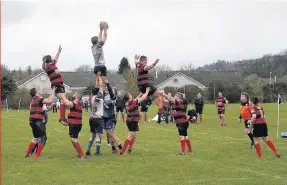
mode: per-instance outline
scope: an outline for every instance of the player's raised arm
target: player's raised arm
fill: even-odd
[[[46,70],[46,56],[44,56],[42,60],[42,68],[45,72]]]
[[[56,64],[57,63],[62,49],[61,44],[58,49],[58,51],[55,57],[54,58],[54,63]]]
[[[140,55],[135,54],[137,55],[134,56],[135,62],[135,66],[137,69],[138,58],[139,60]]]
[[[107,38],[107,28],[104,28],[103,30],[103,34],[102,39],[100,39],[101,42],[105,42]]]
[[[148,96],[150,89],[150,87],[146,88],[146,90],[145,94],[144,94],[139,98],[137,98],[138,102],[139,103],[143,102]]]
[[[144,69],[145,71],[153,69],[159,61],[159,59],[158,59],[152,64],[144,67]]]
[[[52,90],[52,91],[49,97],[44,99],[42,103],[45,104],[51,104],[52,103],[55,96],[55,86]]]
[[[67,106],[69,108],[70,108],[74,107],[74,103],[73,102],[69,100],[64,96],[62,99],[66,107]]]

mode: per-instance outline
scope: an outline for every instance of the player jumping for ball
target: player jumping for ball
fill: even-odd
[[[43,61],[42,65],[42,69],[46,72],[50,80],[52,89],[54,86],[56,95],[60,100],[60,117],[59,122],[66,126],[68,125],[65,116],[65,106],[63,100],[62,100],[65,96],[65,89],[62,76],[56,65],[57,65],[58,60],[62,49],[60,44],[58,51],[55,57],[53,58],[49,55],[45,55],[42,60]]]
[[[162,108],[163,102],[162,92],[160,92],[157,88],[152,85],[150,80],[149,78],[148,71],[154,68],[155,66],[159,61],[159,59],[156,60],[153,64],[149,65],[147,65],[147,58],[148,57],[144,56],[135,55],[135,60],[137,71],[137,79],[138,87],[139,91],[143,94],[145,93],[147,87],[151,88],[150,89],[148,96],[149,96],[153,95],[155,99],[155,102],[159,108]]]
[[[100,76],[104,77],[103,80],[105,80],[105,78],[107,75],[107,70],[105,64],[105,60],[104,56],[103,47],[106,41],[107,37],[107,33],[108,25],[104,23],[104,27],[101,23],[100,25],[100,31],[98,36],[93,36],[91,39],[92,46],[91,48],[94,59],[95,65],[94,69],[94,73],[98,76]]]

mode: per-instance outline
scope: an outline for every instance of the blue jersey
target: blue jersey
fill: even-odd
[[[109,99],[105,99],[104,102],[104,112],[103,117],[106,118],[115,119],[115,102],[113,100]]]

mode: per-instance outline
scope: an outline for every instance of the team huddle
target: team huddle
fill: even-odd
[[[175,93],[174,97],[167,95],[162,91],[153,86],[150,80],[148,72],[159,62],[159,58],[152,65],[148,65],[146,56],[135,55],[135,60],[137,75],[137,83],[140,93],[137,98],[126,92],[122,95],[121,100],[117,100],[117,92],[109,83],[103,50],[107,37],[108,24],[105,22],[101,22],[99,35],[91,38],[92,47],[91,48],[95,64],[94,71],[96,78],[95,85],[92,92],[89,123],[91,135],[88,141],[87,147],[84,152],[78,140],[83,122],[83,107],[81,101],[81,94],[75,93],[71,100],[67,99],[65,92],[64,81],[60,72],[57,67],[57,63],[62,50],[61,45],[54,59],[49,55],[45,55],[42,60],[42,67],[50,79],[52,91],[48,98],[43,98],[35,88],[30,89],[30,94],[32,98],[30,106],[30,116],[29,120],[33,134],[33,138],[30,143],[26,152],[25,157],[29,157],[35,153],[34,157],[38,158],[43,150],[47,140],[46,130],[47,116],[47,111],[42,107],[45,105],[51,105],[56,95],[60,100],[60,115],[59,122],[65,126],[69,126],[69,134],[71,142],[77,153],[77,157],[84,159],[91,154],[91,149],[94,143],[96,147],[94,155],[101,156],[101,146],[103,133],[104,129],[111,147],[112,153],[126,154],[126,152],[131,153],[139,130],[139,123],[142,111],[145,123],[147,120],[147,109],[153,99],[159,109],[159,117],[163,114],[163,110],[169,105],[172,117],[177,127],[180,140],[181,151],[176,155],[184,155],[187,147],[187,152],[192,152],[192,146],[188,134],[189,122],[196,122],[199,116],[202,122],[203,102],[200,93],[195,103],[195,111],[189,110],[187,115],[187,104],[183,94],[179,92]],[[252,141],[251,145],[255,147],[259,157],[261,157],[261,151],[259,141],[260,136],[263,139],[279,158],[279,153],[273,144],[268,138],[267,127],[264,117],[264,111],[258,104],[258,100],[254,98],[251,106],[247,102],[243,102],[243,96],[248,97],[246,94],[242,94],[241,99],[242,100],[241,117],[245,122],[247,131],[246,132]],[[117,122],[118,112],[122,112],[122,118],[126,123],[128,130],[128,135],[122,144],[115,131],[115,127]],[[221,127],[226,127],[226,121],[224,116],[225,106],[229,103],[220,93],[216,103],[221,124]],[[123,115],[123,108],[127,111],[126,121]],[[66,119],[65,111],[66,107],[70,110]],[[248,116],[246,112],[251,112]],[[138,109],[141,105],[141,110]]]

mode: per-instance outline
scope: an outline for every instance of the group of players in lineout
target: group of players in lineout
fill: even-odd
[[[81,103],[81,96],[78,92],[73,95],[72,100],[68,100],[65,95],[65,89],[63,79],[61,74],[57,67],[57,63],[62,49],[60,46],[54,59],[49,55],[45,55],[42,60],[42,67],[49,77],[51,83],[52,93],[48,98],[43,98],[35,88],[30,89],[30,93],[32,100],[30,106],[30,116],[29,120],[33,134],[33,138],[30,143],[26,152],[25,158],[35,154],[34,157],[38,158],[43,150],[47,140],[46,132],[47,114],[47,110],[51,109],[51,106],[44,108],[45,105],[52,105],[55,94],[60,100],[60,117],[59,122],[69,127],[69,135],[72,143],[78,155],[77,157],[84,159],[91,154],[90,150],[94,142],[96,147],[95,156],[101,155],[100,151],[103,129],[105,129],[113,154],[118,152],[122,155],[126,153],[126,149],[130,154],[139,128],[138,123],[141,117],[138,105],[142,104],[142,112],[148,112],[146,107],[143,111],[143,105],[147,107],[149,98],[153,98],[159,109],[159,118],[167,106],[171,108],[172,117],[177,126],[180,140],[181,150],[177,155],[184,155],[187,146],[188,152],[192,152],[192,146],[187,131],[189,126],[189,122],[196,122],[198,113],[202,122],[203,101],[199,94],[198,98],[195,103],[196,110],[189,110],[186,116],[187,106],[182,93],[176,92],[174,96],[167,95],[162,91],[157,89],[151,84],[148,73],[160,60],[156,60],[152,65],[147,65],[147,57],[135,55],[135,59],[137,74],[137,82],[140,95],[135,98],[127,92],[122,95],[123,104],[127,112],[126,121],[126,125],[128,129],[128,135],[123,145],[121,143],[115,132],[115,126],[117,119],[115,112],[116,92],[110,85],[107,78],[107,71],[104,58],[103,47],[107,38],[108,23],[100,23],[100,34],[91,38],[92,46],[91,48],[95,63],[94,72],[97,77],[95,87],[92,91],[92,95],[89,122],[91,135],[85,152],[84,153],[78,141],[78,137],[82,127],[82,115],[83,107]],[[281,156],[270,139],[268,139],[268,131],[263,109],[258,103],[258,99],[254,98],[250,101],[247,93],[241,93],[240,115],[239,120],[243,119],[245,123],[246,131],[251,140],[251,149],[255,146],[258,156],[261,157],[261,147],[258,140],[262,137],[266,144],[270,147],[277,157]],[[226,127],[226,121],[224,116],[226,107],[228,102],[221,92],[215,101],[219,117],[221,123],[221,127]],[[66,107],[70,109],[67,120],[65,117],[65,111]],[[123,107],[116,106],[118,110],[116,112],[123,112]]]

